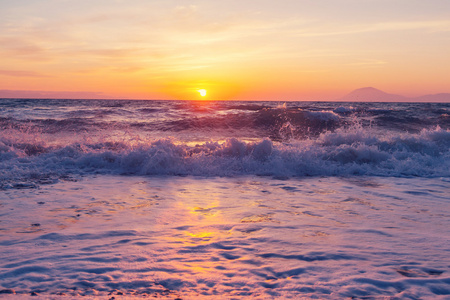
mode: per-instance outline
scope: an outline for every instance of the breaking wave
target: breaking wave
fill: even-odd
[[[362,175],[407,177],[411,176],[430,177],[450,177],[450,131],[437,127],[431,130],[425,129],[418,133],[390,133],[384,134],[358,125],[321,133],[315,138],[298,139],[287,142],[279,142],[266,138],[253,142],[232,138],[220,142],[213,141],[196,144],[183,143],[173,138],[158,139],[138,142],[105,140],[98,142],[80,142],[57,145],[46,143],[45,139],[35,135],[33,139],[20,139],[13,135],[0,137],[0,185],[2,189],[9,188],[31,187],[44,183],[51,183],[69,178],[92,174],[224,176],[254,175],[284,177],[311,176],[357,176]],[[327,113],[332,119],[333,113]]]

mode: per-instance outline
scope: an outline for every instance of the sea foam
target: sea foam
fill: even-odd
[[[383,135],[379,132],[365,128],[356,126],[349,128],[340,128],[333,132],[324,132],[314,139],[292,140],[288,142],[275,142],[267,138],[253,142],[233,138],[227,139],[223,142],[213,141],[192,145],[170,138],[135,142],[125,141],[121,142],[104,140],[92,143],[72,143],[65,145],[48,145],[42,140],[37,139],[27,143],[10,137],[0,139],[0,177],[5,188],[14,182],[52,178],[56,180],[62,176],[96,174],[159,175],[233,176],[240,175],[288,176],[347,176],[352,175],[445,177],[450,175],[450,131],[438,127],[432,130],[423,130],[417,134],[407,133],[391,133]]]

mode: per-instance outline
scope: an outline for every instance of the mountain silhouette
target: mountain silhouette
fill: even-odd
[[[371,87],[366,87],[357,89],[342,97],[336,100],[340,101],[369,102],[439,102],[443,103],[450,102],[450,93],[444,93],[425,95],[418,97],[406,97],[401,95],[391,94],[385,92],[375,88]]]
[[[392,94],[387,93],[375,88],[371,87],[366,87],[364,88],[360,88],[353,91],[338,100],[345,101],[359,101],[382,102],[398,102],[407,101],[408,98],[400,95]]]

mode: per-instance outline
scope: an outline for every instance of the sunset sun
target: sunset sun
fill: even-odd
[[[205,97],[207,93],[207,90],[205,89],[199,89],[198,92],[199,92],[200,96]]]

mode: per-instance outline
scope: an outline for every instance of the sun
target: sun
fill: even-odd
[[[196,90],[199,92],[200,96],[205,97],[207,93],[207,90],[205,89],[198,89],[200,90]]]

